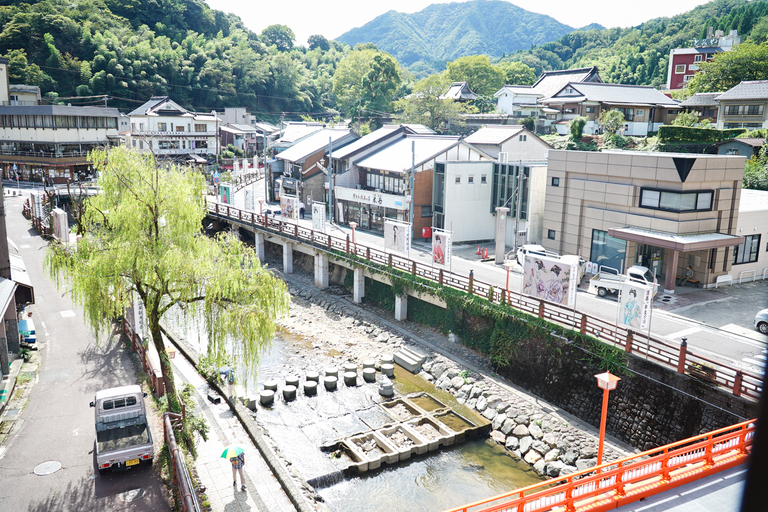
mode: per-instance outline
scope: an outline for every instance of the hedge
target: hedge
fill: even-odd
[[[693,142],[698,143],[717,142],[734,138],[746,132],[748,130],[743,128],[718,130],[713,129],[664,125],[659,128],[659,136],[660,142]]]

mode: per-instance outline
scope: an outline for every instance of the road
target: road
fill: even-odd
[[[117,337],[104,336],[97,341],[85,325],[82,312],[73,305],[64,291],[58,291],[43,272],[43,260],[47,244],[21,215],[23,201],[22,197],[6,197],[8,235],[23,258],[35,289],[36,305],[31,307],[42,357],[41,365],[27,402],[4,445],[0,447],[0,511],[121,511],[126,509],[141,511],[170,510],[164,487],[157,473],[157,465],[153,468],[142,467],[125,472],[100,476],[95,469],[94,444],[94,413],[89,404],[98,389],[138,382],[130,357],[117,343]],[[39,477],[34,471],[37,466],[48,461],[61,462],[61,470]]]
[[[685,335],[689,349],[701,355],[744,370],[761,374],[768,356],[767,346],[768,338],[755,330],[753,323],[755,312],[768,306],[768,280],[713,290],[701,290],[683,289],[678,295],[681,300],[692,304],[667,311],[655,306],[652,316],[651,332],[677,346]],[[503,268],[490,262],[481,262],[475,253],[476,245],[454,245],[450,270],[467,276],[472,269],[476,279],[502,288],[506,286],[507,274]],[[615,297],[601,298],[590,292],[580,290],[577,295],[576,308],[580,311],[612,323],[617,321],[617,301]],[[415,239],[409,255],[411,259],[431,266],[431,250],[427,244]],[[368,245],[383,247],[383,237],[357,229],[355,235],[356,241]],[[352,232],[350,227],[326,224],[326,232],[342,238]],[[522,274],[511,272],[509,278],[509,289],[518,291],[522,289]],[[260,180],[250,186],[257,198],[264,198],[264,181]],[[241,189],[234,196],[234,206],[244,208],[244,193]],[[311,207],[307,207],[307,219],[296,221],[311,227]],[[493,244],[487,243],[482,245],[493,251]]]

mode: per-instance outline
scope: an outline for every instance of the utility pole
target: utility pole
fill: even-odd
[[[409,216],[411,225],[411,229],[413,230],[414,216],[414,202],[415,162],[415,142],[416,141],[412,140],[412,164],[410,176],[410,181],[409,185],[410,191],[410,195]]]
[[[332,163],[332,156],[333,144],[331,136],[329,136],[329,162],[328,166],[329,182],[329,204],[330,224],[333,224],[334,214],[333,191],[334,185]]]
[[[515,231],[513,235],[513,254],[516,254],[518,247],[518,238],[519,222],[521,211],[521,202],[522,197],[521,190],[521,184],[524,184],[525,174],[522,165],[521,159],[518,163],[518,170],[516,178],[516,189],[515,220]]]
[[[263,137],[263,141],[264,169],[264,178],[265,194],[264,201],[267,202],[269,201],[269,187],[267,173],[267,142],[266,129],[262,133]]]

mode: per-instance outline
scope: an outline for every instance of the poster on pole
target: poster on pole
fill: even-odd
[[[433,231],[432,250],[432,258],[434,264],[449,267],[452,253],[452,236],[450,233],[443,231]]]
[[[313,230],[318,231],[325,232],[326,212],[325,203],[319,202],[314,202],[312,205],[312,220]]]
[[[255,191],[247,188],[244,190],[245,198],[245,210],[255,211]]]
[[[248,160],[244,158],[242,161],[242,169],[243,173],[248,173],[249,169],[249,164]]]
[[[257,155],[254,155],[253,158],[253,167],[254,171],[257,175],[257,177],[260,177],[259,165],[258,164],[258,159]]]
[[[232,199],[232,195],[231,186],[227,185],[220,185],[221,201],[222,203],[231,205],[233,204]]]
[[[578,281],[578,272],[577,265],[568,264],[555,257],[550,257],[533,254],[527,254],[524,261],[524,270],[523,293],[551,302],[571,307],[575,304]]]
[[[284,195],[280,197],[281,213],[284,218],[296,220],[298,218],[299,202],[298,197]]]
[[[239,165],[237,159],[233,159],[233,174],[236,178],[238,176],[239,172]]]
[[[388,250],[405,254],[408,254],[411,243],[411,233],[410,224],[398,222],[390,220],[386,220],[384,224],[384,234],[385,250]]]
[[[625,326],[629,328],[642,329],[646,329],[649,324],[651,312],[653,295],[653,287],[636,282],[628,279],[621,284],[620,288],[619,303],[619,317],[617,323]]]

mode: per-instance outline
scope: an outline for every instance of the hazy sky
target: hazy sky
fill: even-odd
[[[258,33],[271,24],[281,24],[289,26],[295,32],[297,45],[303,45],[311,34],[321,34],[332,40],[353,28],[361,26],[389,10],[410,13],[419,11],[433,3],[449,3],[443,0],[259,0],[206,0],[211,8],[239,15],[249,29]],[[593,23],[598,23],[606,27],[625,27],[634,26],[653,18],[680,14],[707,2],[703,0],[650,0],[632,1],[610,0],[516,0],[511,3],[529,11],[548,15],[565,24],[577,28]]]

